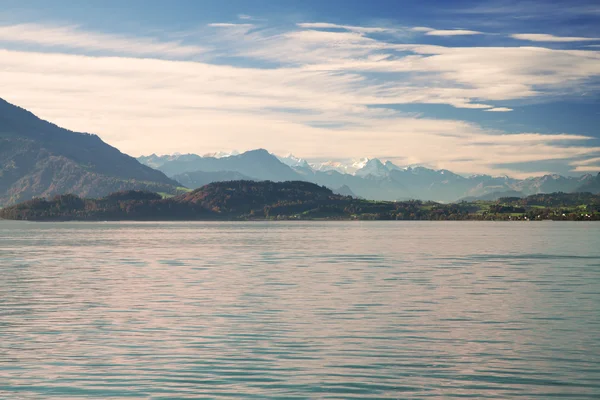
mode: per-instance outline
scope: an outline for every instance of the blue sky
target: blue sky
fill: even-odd
[[[0,96],[66,128],[99,134],[105,141],[132,155],[179,152],[204,153],[230,149],[244,150],[262,147],[278,154],[293,152],[296,156],[316,160],[379,157],[402,165],[417,164],[459,172],[522,176],[550,173],[577,174],[600,172],[600,5],[593,1],[329,1],[192,1],[27,1],[0,0]]]

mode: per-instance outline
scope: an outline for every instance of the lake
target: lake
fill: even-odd
[[[305,399],[391,398],[398,399],[458,398],[600,399],[600,223],[538,222],[275,222],[221,223],[36,223],[0,221],[0,399],[208,398]]]

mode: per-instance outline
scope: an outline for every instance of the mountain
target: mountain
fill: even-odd
[[[599,172],[596,176],[588,180],[576,189],[577,192],[589,192],[595,194],[600,194],[600,174]]]
[[[152,168],[157,169],[161,166],[168,162],[178,160],[189,160],[194,159],[199,156],[192,154],[185,154],[176,153],[169,155],[159,156],[155,154],[148,156],[143,156],[136,158],[139,162]]]
[[[241,179],[282,181],[289,180],[302,180],[322,185],[334,190],[345,187],[344,191],[366,199],[393,201],[415,199],[443,202],[453,202],[465,199],[498,199],[499,193],[510,193],[518,197],[541,193],[564,192],[574,192],[594,178],[591,174],[578,177],[565,177],[558,175],[549,175],[524,179],[516,179],[504,176],[476,175],[466,177],[444,169],[436,170],[420,166],[414,166],[401,168],[390,161],[383,162],[375,158],[363,158],[355,160],[312,163],[291,154],[277,157],[261,149],[226,158],[202,157],[194,155],[161,156],[158,161],[155,156],[143,157],[139,160],[160,169],[168,175],[192,187],[198,187],[212,179],[220,179],[218,174],[211,176],[205,174],[208,172],[224,174],[223,179],[237,178]],[[193,183],[180,174],[203,171],[203,178]],[[232,171],[244,176],[233,176]]]
[[[528,178],[514,184],[514,189],[528,195],[540,193],[565,192],[575,192],[580,187],[593,179],[592,175],[588,174],[578,177],[566,177],[559,175],[553,174],[551,175],[545,175],[540,177]]]
[[[347,185],[344,185],[339,188],[334,190],[333,189],[333,193],[344,196],[357,197]]]
[[[222,171],[212,172],[196,171],[194,172],[188,172],[176,175],[173,178],[187,188],[194,189],[204,186],[213,182],[222,182],[240,180],[255,180],[241,173],[233,171]]]
[[[241,154],[236,150],[232,150],[234,151],[228,152],[219,151],[217,152],[204,154],[203,157],[223,158],[224,158]]]
[[[311,169],[311,167],[307,161],[303,159],[295,157],[295,156],[290,153],[291,154],[284,155],[286,156],[277,157],[281,162],[293,168],[310,169]]]
[[[165,162],[157,168],[168,176],[173,177],[188,172],[219,172],[226,171],[239,173],[256,180],[286,181],[297,180],[301,180],[301,176],[290,167],[282,162],[276,157],[263,149],[257,149],[240,154],[227,157],[218,158],[214,157],[203,157],[196,155],[188,155]],[[139,161],[144,161],[140,157]]]
[[[389,175],[390,169],[385,165],[378,159],[369,159],[360,169],[356,171],[354,175],[362,177],[370,176],[375,177],[385,177]]]
[[[136,160],[104,142],[96,135],[72,132],[40,119],[30,112],[0,99],[0,206],[10,204],[40,196],[51,196],[56,194],[71,193],[91,197],[103,196],[118,190],[137,189],[151,190],[160,192],[175,193],[179,184],[162,173],[142,164]]]
[[[199,155],[187,153],[187,154],[175,153],[171,155],[165,155],[159,156],[155,154],[148,156],[141,156],[136,159],[143,164],[151,167],[157,169],[166,164],[174,161],[185,162],[192,162],[200,157]],[[239,155],[240,153],[235,150],[231,152],[217,152],[204,154],[202,157],[220,158],[231,157],[229,156]]]
[[[324,172],[329,171],[335,171],[340,173],[349,174],[353,174],[357,171],[364,167],[369,160],[369,158],[362,158],[357,160],[335,161],[329,161],[314,163],[310,164],[311,168],[316,171],[320,171]]]
[[[0,210],[0,218],[22,220],[54,221],[79,220],[239,220],[289,219],[380,220],[600,220],[600,196],[589,193],[558,193],[533,195],[526,198],[505,198],[496,202],[478,203],[443,204],[419,201],[397,202],[382,202],[370,201],[334,194],[330,189],[307,182],[233,181],[213,183],[188,193],[166,199],[154,193],[139,191],[130,191],[115,193],[100,199],[83,199],[72,194],[58,195],[50,200],[34,199]]]

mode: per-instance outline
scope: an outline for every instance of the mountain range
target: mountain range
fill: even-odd
[[[247,180],[262,181],[306,181],[327,187],[337,194],[373,200],[398,200],[417,199],[441,202],[454,202],[466,198],[472,200],[480,198],[491,200],[501,197],[520,197],[539,193],[588,191],[595,193],[600,192],[600,176],[586,175],[575,177],[552,175],[523,179],[477,175],[466,177],[447,170],[436,170],[418,166],[400,167],[389,161],[365,158],[346,162],[334,161],[312,163],[292,155],[276,156],[263,149],[252,150],[240,154],[236,152],[220,152],[201,156],[194,154],[152,155],[134,159],[104,142],[96,135],[69,131],[39,118],[30,112],[0,99],[0,207],[39,197],[49,197],[68,193],[83,197],[102,197],[114,192],[128,190],[144,190],[173,195],[214,182]]]
[[[163,173],[140,163],[136,160],[104,142],[96,135],[72,132],[40,119],[30,112],[0,99],[0,207],[37,197],[48,197],[59,194],[70,193],[88,197],[100,197],[119,190],[148,190],[176,194],[179,183],[169,178]]]
[[[281,181],[302,180],[325,186],[337,193],[356,196],[372,200],[399,200],[416,199],[446,202],[483,199],[492,200],[502,197],[522,197],[540,193],[589,191],[595,193],[599,192],[598,182],[600,177],[589,174],[576,177],[567,177],[559,175],[547,175],[522,179],[484,175],[463,176],[444,169],[436,170],[418,166],[400,167],[389,161],[365,158],[347,163],[330,161],[319,163],[312,163],[292,155],[277,156],[263,149],[258,149],[239,154],[222,153],[221,157],[184,154],[160,156],[154,155],[137,158],[140,162],[158,169],[170,177],[193,189],[215,181],[244,179]]]

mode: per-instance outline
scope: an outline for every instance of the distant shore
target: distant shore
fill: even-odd
[[[39,198],[0,209],[0,218],[10,220],[47,221],[279,221],[354,221],[382,220],[427,221],[459,221],[463,220],[484,221],[585,221],[600,220],[600,196],[589,193],[556,193],[535,195],[524,198],[510,197],[492,201],[476,201],[447,204],[416,200],[392,202],[372,201],[334,194],[330,189],[303,181],[280,182],[230,181],[212,183],[194,191],[169,198],[165,198],[157,193],[138,191],[117,192],[100,199],[88,199],[69,194],[56,196],[51,200]]]

